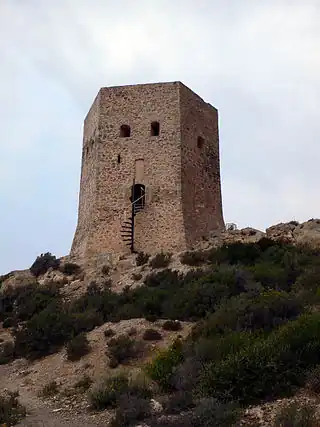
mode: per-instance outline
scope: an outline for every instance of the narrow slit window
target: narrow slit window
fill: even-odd
[[[205,142],[203,137],[199,136],[198,135],[197,141],[197,145],[199,149],[203,148],[204,144],[204,142]]]
[[[120,130],[120,137],[127,138],[125,137],[130,137],[131,133],[131,130],[129,125],[121,125]]]
[[[122,163],[121,162],[121,157],[119,153],[117,159],[118,164]]]
[[[151,136],[159,136],[160,130],[160,123],[156,121],[155,121],[151,123]]]

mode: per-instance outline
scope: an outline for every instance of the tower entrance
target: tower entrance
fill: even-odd
[[[135,212],[144,208],[145,206],[145,185],[141,184],[135,184],[132,186],[132,190],[131,192],[132,196],[131,197]]]

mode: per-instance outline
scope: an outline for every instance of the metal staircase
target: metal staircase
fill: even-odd
[[[121,230],[121,234],[122,238],[126,245],[130,247],[131,252],[133,253],[135,252],[134,247],[134,229],[135,217],[137,213],[144,209],[144,204],[145,192],[138,198],[134,201],[134,192],[132,189],[131,204],[131,212],[129,216],[122,222]]]

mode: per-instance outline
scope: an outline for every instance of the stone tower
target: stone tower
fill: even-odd
[[[70,254],[78,258],[109,253],[120,253],[132,250],[146,252],[152,254],[161,251],[180,251],[190,248],[199,241],[224,228],[221,196],[218,125],[218,113],[216,109],[179,82],[101,88],[84,122],[84,130],[78,223]]]

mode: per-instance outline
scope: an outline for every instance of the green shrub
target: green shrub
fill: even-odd
[[[254,243],[234,243],[230,244],[227,244],[220,247],[212,249],[208,254],[208,258],[211,262],[216,263],[228,263],[232,265],[239,264],[249,265],[253,265],[257,261],[261,255],[261,251],[259,245]]]
[[[73,336],[74,328],[72,317],[66,312],[68,310],[61,304],[53,303],[39,313],[35,315],[18,329],[14,330],[15,346],[15,353],[19,356],[31,358],[37,358],[52,353],[58,349]]]
[[[149,263],[150,267],[154,269],[163,268],[167,267],[170,263],[171,262],[172,254],[171,253],[167,253],[161,252],[154,256]]]
[[[87,375],[86,374],[74,384],[74,388],[78,391],[80,392],[84,392],[88,390],[89,389],[93,382],[91,378]]]
[[[39,393],[39,396],[45,398],[51,397],[54,396],[59,393],[59,388],[57,383],[55,382],[57,381],[51,381],[45,385]]]
[[[143,252],[139,252],[137,255],[136,260],[136,264],[137,266],[141,266],[147,264],[148,261],[150,257],[150,255]]]
[[[306,388],[310,390],[315,393],[319,394],[320,392],[320,365],[318,365],[307,374],[306,379]]]
[[[192,393],[182,390],[184,391],[178,391],[173,393],[168,396],[164,403],[164,410],[166,414],[179,414],[182,412],[189,410],[195,406],[193,399]]]
[[[87,338],[85,334],[81,333],[72,339],[68,342],[66,347],[68,360],[72,361],[76,361],[81,359],[82,357],[90,352],[90,346]]]
[[[207,262],[208,258],[208,252],[202,251],[188,251],[183,253],[180,257],[180,262],[183,264],[193,266],[198,266],[203,264]]]
[[[108,353],[110,358],[116,360],[118,363],[122,363],[134,357],[136,357],[140,350],[138,343],[133,339],[126,335],[120,335],[119,337],[113,338],[108,342]]]
[[[177,341],[167,349],[159,353],[145,368],[147,375],[161,387],[164,391],[172,390],[173,388],[172,381],[175,368],[183,361],[182,346],[181,341]]]
[[[193,427],[232,427],[240,422],[240,417],[241,413],[237,405],[233,403],[226,403],[220,402],[216,399],[212,398],[205,398],[200,401],[196,407],[193,413]]]
[[[292,393],[298,387],[304,384],[306,373],[314,366],[320,362],[320,312],[308,315],[304,315],[297,319],[288,323],[277,330],[273,331],[269,336],[257,338],[256,342],[241,350],[229,355],[218,363],[212,362],[208,364],[201,375],[198,390],[204,396],[210,395],[217,398],[236,400],[246,403],[253,402],[260,399],[271,398]]]
[[[147,418],[151,415],[151,409],[150,400],[149,400],[132,395],[128,394],[120,397],[118,407],[115,415],[111,422],[110,427],[127,427],[135,425],[136,422],[145,420]]]
[[[158,320],[158,316],[153,314],[148,314],[145,316],[145,320],[151,323],[153,323],[157,321]]]
[[[143,335],[143,340],[148,341],[157,341],[162,340],[162,336],[160,332],[154,329],[146,329]]]
[[[41,286],[37,284],[31,284],[20,288],[16,296],[15,303],[15,314],[17,319],[23,321],[31,319],[34,315],[39,313],[50,305],[52,305],[55,301],[58,305],[62,299],[59,288],[56,284],[50,284],[45,286]]]
[[[163,323],[162,328],[167,331],[178,331],[182,329],[182,326],[180,322],[178,321],[172,320],[168,320]]]
[[[103,314],[98,312],[93,309],[89,309],[85,311],[73,313],[74,312],[69,312],[72,322],[74,326],[74,334],[77,335],[84,332],[88,332],[92,330],[97,326],[101,326],[104,322]]]
[[[14,344],[10,341],[5,342],[1,343],[0,348],[0,365],[9,363],[14,360],[15,354]]]
[[[60,302],[61,298],[60,292],[58,286],[54,284],[50,284],[46,286],[41,286],[37,283],[34,283],[23,286],[14,288],[9,288],[0,294],[0,320],[4,320],[9,317],[15,318],[18,321],[25,321],[31,319],[32,316],[40,312],[55,301]]]
[[[16,326],[17,323],[15,319],[11,317],[7,317],[9,318],[4,319],[2,326],[4,329],[9,328]]]
[[[129,381],[127,376],[123,374],[120,374],[116,376],[103,379],[97,384],[94,387],[90,392],[89,395],[90,404],[94,409],[101,410],[108,408],[114,408],[117,404],[120,396],[125,393],[128,389],[129,385]]]
[[[288,321],[296,318],[302,313],[304,309],[301,302],[296,296],[285,292],[270,290],[253,297],[247,294],[243,294],[229,299],[226,303],[221,305],[216,312],[211,315],[205,320],[197,325],[193,330],[192,334],[194,338],[201,335],[207,337],[211,337],[217,334],[233,331],[255,331],[262,330],[269,332],[280,325]]]
[[[0,395],[0,421],[1,425],[6,426],[11,426],[15,425],[22,419],[26,416],[26,409],[20,404],[18,399],[19,393],[17,392],[9,392],[5,395]]]
[[[67,262],[60,267],[61,272],[66,275],[76,275],[80,273],[81,272],[81,268],[78,264],[70,262]]]
[[[275,418],[273,425],[273,427],[319,427],[320,425],[319,420],[316,414],[317,408],[315,405],[304,403],[292,402],[279,410]]]
[[[89,393],[89,398],[91,405],[94,409],[101,410],[109,408],[115,408],[119,403],[121,396],[128,395],[146,399],[151,397],[151,390],[143,385],[134,381],[130,380],[126,374],[120,373],[119,375],[104,378],[92,388]]]
[[[58,269],[60,264],[60,260],[56,259],[56,257],[50,253],[48,252],[39,256],[38,256],[30,268],[30,272],[35,276],[37,277],[46,273],[49,269],[50,268],[54,269]]]

